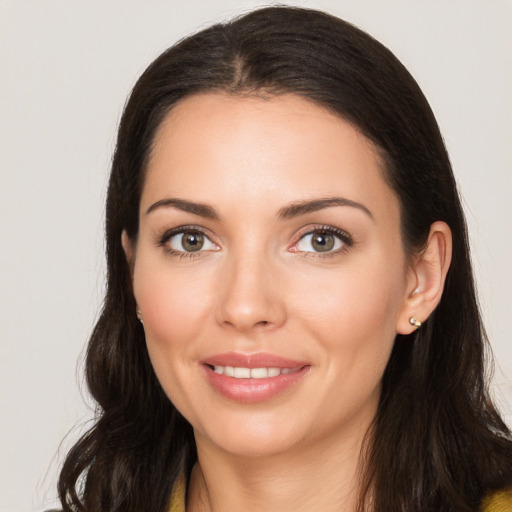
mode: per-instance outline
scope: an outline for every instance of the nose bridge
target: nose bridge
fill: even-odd
[[[265,248],[251,246],[241,247],[231,250],[224,263],[220,278],[217,317],[220,324],[241,331],[277,327],[283,323],[286,315],[283,301],[279,289],[279,285],[275,259],[271,257]]]

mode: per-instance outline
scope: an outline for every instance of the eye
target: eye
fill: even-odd
[[[179,252],[192,253],[202,251],[218,250],[218,246],[211,242],[207,236],[198,230],[185,230],[180,232],[176,232],[167,238],[166,243],[172,251]]]
[[[316,229],[305,234],[301,237],[294,247],[294,251],[301,252],[324,253],[333,253],[345,247],[348,247],[352,245],[351,237],[343,231],[332,228],[323,228],[321,229]]]

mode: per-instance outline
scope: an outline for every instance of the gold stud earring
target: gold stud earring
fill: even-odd
[[[417,328],[421,327],[422,323],[422,322],[418,320],[414,317],[410,317],[409,321],[411,325],[415,326]]]

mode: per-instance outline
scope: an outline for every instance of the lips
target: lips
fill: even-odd
[[[202,365],[209,383],[216,391],[228,399],[245,403],[254,403],[272,399],[299,383],[312,366],[304,362],[286,359],[269,354],[262,353],[254,354],[227,353],[213,356],[202,361]]]

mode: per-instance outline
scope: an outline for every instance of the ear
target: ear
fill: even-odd
[[[415,318],[420,322],[424,322],[434,310],[440,302],[444,288],[445,279],[451,262],[452,250],[452,239],[451,230],[445,222],[437,221],[431,225],[427,243],[421,253],[414,257],[409,269],[407,280],[406,296],[397,320],[396,332],[400,334],[411,334],[417,327],[411,324],[411,318]]]
[[[123,230],[121,236],[121,242],[130,271],[130,275],[133,281],[134,260],[135,252],[134,245],[132,241],[125,230]]]

